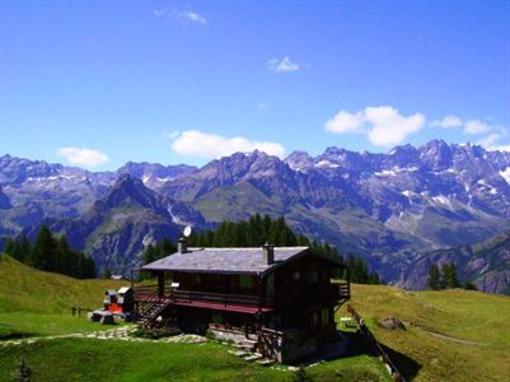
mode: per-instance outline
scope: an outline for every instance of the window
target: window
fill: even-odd
[[[240,287],[248,289],[253,287],[253,280],[252,276],[246,275],[241,275],[239,281],[240,279]]]
[[[300,272],[298,271],[294,271],[293,274],[293,279],[295,280],[299,280],[301,276]]]
[[[315,269],[311,269],[309,272],[309,280],[310,284],[314,284],[318,283],[319,279],[319,275],[317,270]]]
[[[269,297],[273,297],[274,295],[274,274],[271,273],[267,278],[266,285],[266,296]]]
[[[312,313],[312,326],[317,326],[318,322],[318,313]]]
[[[322,309],[322,326],[325,326],[329,324],[329,309]]]

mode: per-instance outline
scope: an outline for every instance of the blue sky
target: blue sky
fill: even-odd
[[[100,170],[116,168],[129,160],[140,161],[201,164],[232,151],[259,148],[282,157],[299,148],[316,155],[333,145],[356,150],[386,151],[396,144],[410,143],[418,145],[434,137],[453,142],[477,142],[491,148],[510,149],[510,1],[354,1],[320,2],[218,1],[196,2],[102,1],[0,1],[0,153],[59,162]]]

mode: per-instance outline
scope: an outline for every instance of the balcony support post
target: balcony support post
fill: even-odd
[[[164,271],[162,271],[157,273],[158,287],[158,297],[163,298],[165,294],[165,276]]]

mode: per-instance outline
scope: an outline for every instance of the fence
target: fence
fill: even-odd
[[[356,322],[358,326],[360,331],[371,343],[376,352],[380,355],[390,374],[396,382],[405,382],[405,380],[382,346],[368,328],[361,317],[353,307],[348,303],[347,308],[348,312],[352,315]]]

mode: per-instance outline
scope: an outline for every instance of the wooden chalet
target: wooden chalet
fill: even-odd
[[[258,248],[186,248],[185,239],[179,239],[179,252],[144,266],[142,270],[152,272],[157,279],[157,285],[135,287],[135,298],[139,317],[147,327],[169,322],[188,332],[208,333],[218,339],[229,340],[242,344],[280,362],[287,363],[297,361],[318,350],[324,342],[336,335],[335,310],[350,298],[350,286],[348,278],[346,282],[332,282],[333,272],[342,266],[336,260],[317,255],[309,247],[275,247],[268,245]]]

